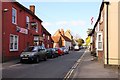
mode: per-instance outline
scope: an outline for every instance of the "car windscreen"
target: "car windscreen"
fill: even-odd
[[[38,47],[29,47],[25,49],[25,52],[34,52],[38,51]]]

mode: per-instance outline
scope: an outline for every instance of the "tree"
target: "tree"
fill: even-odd
[[[86,39],[86,46],[90,45],[90,37],[89,35]]]
[[[84,43],[84,40],[80,38],[75,41],[79,44],[77,45],[80,46]]]

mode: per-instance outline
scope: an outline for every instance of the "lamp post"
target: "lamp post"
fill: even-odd
[[[2,11],[3,15],[3,22],[2,29],[2,33],[3,37],[2,37],[2,43],[5,44],[5,40],[4,41],[3,39],[5,39],[5,25],[6,23],[5,22],[6,16],[5,18],[6,14],[5,16],[6,12],[8,12],[8,9],[5,9]],[[5,47],[6,46],[2,45],[3,46],[2,59],[2,63],[5,59]]]

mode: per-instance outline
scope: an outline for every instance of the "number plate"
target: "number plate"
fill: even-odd
[[[29,59],[27,58],[21,58],[24,59]]]

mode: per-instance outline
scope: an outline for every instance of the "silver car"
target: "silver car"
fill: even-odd
[[[20,60],[21,62],[28,61],[34,61],[38,63],[40,60],[45,60],[46,62],[47,58],[47,54],[46,49],[42,46],[32,46],[28,47],[22,52],[20,56]]]

